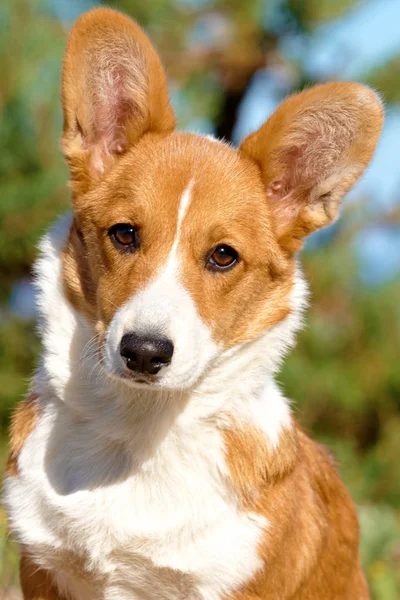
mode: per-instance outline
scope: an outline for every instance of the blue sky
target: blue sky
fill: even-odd
[[[319,73],[336,75],[340,74],[341,79],[360,77],[367,69],[378,66],[388,60],[395,54],[400,52],[400,37],[399,33],[400,5],[399,0],[371,0],[367,2],[363,2],[343,17],[319,27],[313,35],[313,43],[306,59],[307,68],[316,75]]]

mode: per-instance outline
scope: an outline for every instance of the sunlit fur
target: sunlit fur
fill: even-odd
[[[373,91],[354,83],[325,84],[293,96],[237,149],[207,137],[174,132],[175,119],[169,102],[165,76],[157,55],[143,31],[126,17],[108,9],[97,9],[80,17],[69,38],[63,69],[63,148],[70,170],[73,214],[62,218],[42,241],[36,271],[42,356],[28,396],[14,414],[5,492],[11,529],[22,548],[21,579],[24,599],[37,600],[189,600],[368,600],[368,591],[358,560],[358,526],[355,511],[328,454],[301,431],[274,377],[301,324],[308,293],[295,255],[305,236],[337,218],[339,203],[370,161],[382,126],[382,105]],[[154,375],[132,372],[120,355],[120,342],[125,333],[166,336],[175,347],[171,362]],[[120,252],[107,232],[119,222],[136,226],[141,242],[135,252]],[[238,254],[238,262],[224,273],[208,268],[208,257],[219,244],[231,245]]]

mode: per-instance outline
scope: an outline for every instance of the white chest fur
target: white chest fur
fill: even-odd
[[[240,586],[261,566],[257,553],[257,547],[267,525],[266,521],[258,516],[241,512],[226,477],[221,437],[215,428],[192,429],[178,439],[165,439],[161,453],[139,469],[118,444],[96,442],[96,452],[85,423],[69,422],[66,411],[51,404],[45,410],[37,427],[26,443],[20,457],[20,476],[7,481],[7,495],[13,528],[19,540],[29,548],[45,567],[55,570],[60,585],[78,600],[90,598],[153,599],[193,598],[216,599]]]

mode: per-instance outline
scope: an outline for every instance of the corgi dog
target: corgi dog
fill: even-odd
[[[62,98],[64,122],[62,146],[71,174],[72,216],[62,218],[42,241],[36,271],[43,352],[28,395],[15,412],[11,429],[11,449],[5,482],[5,496],[11,529],[21,548],[21,583],[24,600],[366,600],[369,596],[358,553],[359,535],[356,512],[328,454],[301,431],[274,377],[300,326],[308,294],[296,257],[306,235],[335,221],[341,200],[370,162],[382,128],[383,112],[379,97],[364,85],[343,82],[320,85],[289,97],[259,129],[247,137],[237,149],[216,139],[188,133],[177,133],[161,61],[145,34],[129,17],[102,7],[80,16],[70,35],[63,64]]]

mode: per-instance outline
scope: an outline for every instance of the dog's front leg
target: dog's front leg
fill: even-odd
[[[22,556],[20,566],[20,581],[24,600],[66,600],[59,592],[53,581],[50,573],[42,569],[26,556]]]

